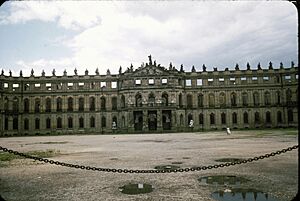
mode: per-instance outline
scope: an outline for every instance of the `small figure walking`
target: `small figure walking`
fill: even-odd
[[[227,128],[226,131],[227,131],[227,135],[230,135],[231,133],[230,128]]]

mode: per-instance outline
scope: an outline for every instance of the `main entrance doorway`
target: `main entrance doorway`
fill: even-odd
[[[171,110],[163,110],[162,113],[162,122],[163,130],[171,130]]]
[[[143,127],[143,115],[142,111],[134,111],[134,125],[135,131],[142,131]]]
[[[148,129],[151,130],[157,130],[157,111],[148,111]]]

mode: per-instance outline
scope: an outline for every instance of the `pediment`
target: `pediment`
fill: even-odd
[[[134,76],[146,76],[151,75],[151,76],[155,75],[159,76],[160,75],[164,75],[168,74],[168,70],[163,67],[153,66],[147,66],[145,67],[141,67],[135,70],[133,73]]]

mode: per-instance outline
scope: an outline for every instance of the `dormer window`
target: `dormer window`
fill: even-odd
[[[106,87],[106,82],[102,82],[104,81],[100,82],[100,87],[102,88]]]
[[[197,79],[197,86],[202,86],[202,79]]]
[[[135,82],[136,85],[141,85],[141,80],[140,79],[136,79]]]
[[[113,89],[117,88],[117,83],[118,82],[115,81],[111,82],[111,88],[113,88]]]
[[[191,86],[192,82],[191,84],[191,79],[186,79],[186,86]]]

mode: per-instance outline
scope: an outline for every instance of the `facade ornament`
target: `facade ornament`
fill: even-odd
[[[41,73],[44,78],[45,75],[45,71],[43,70],[42,69],[42,73]]]
[[[66,68],[63,73],[64,76],[67,76],[67,73]]]
[[[240,64],[236,63],[235,70],[239,70],[239,65]]]
[[[183,65],[184,64],[181,64],[180,71],[180,72],[184,72]]]
[[[52,74],[53,76],[57,76],[56,75],[55,73],[56,73],[55,69],[53,69]]]
[[[203,68],[203,72],[206,72],[206,67],[204,63],[202,67]]]
[[[31,76],[34,76],[34,71],[35,70],[31,69]]]
[[[156,60],[154,60],[154,66],[156,66]]]
[[[269,68],[270,70],[273,69],[272,62],[270,60],[269,64]]]
[[[194,65],[193,64],[191,71],[192,72],[196,72]]]
[[[294,62],[292,60],[291,65],[291,67],[294,68]]]
[[[152,65],[152,60],[151,55],[148,56],[149,60],[149,65]]]
[[[169,70],[172,70],[173,69],[172,62],[170,62],[169,66]]]
[[[110,75],[111,74],[109,69],[107,69],[106,75]]]
[[[1,74],[3,77],[4,74],[4,70],[2,69]]]
[[[99,71],[97,67],[95,72],[97,76],[98,74],[99,76]]]
[[[283,69],[283,64],[284,63],[280,62],[280,69]]]
[[[12,72],[13,71],[9,70],[9,76],[12,77]]]
[[[77,75],[77,69],[75,67],[74,72],[74,74]]]
[[[158,67],[161,67],[160,63],[159,65],[158,63]]]
[[[257,68],[259,69],[257,70],[261,70],[261,65],[259,61]]]
[[[120,65],[119,70],[119,74],[122,74],[122,67]]]
[[[86,69],[85,71],[85,75],[88,75],[88,70]]]
[[[250,65],[248,61],[247,63],[247,70],[251,70],[250,67]]]
[[[20,72],[20,77],[23,77],[23,74],[21,69]]]

